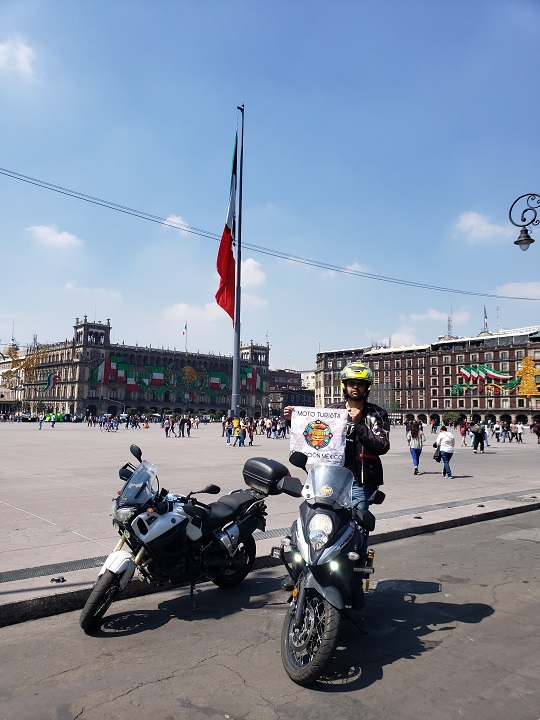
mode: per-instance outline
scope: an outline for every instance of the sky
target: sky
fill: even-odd
[[[236,106],[245,104],[241,342],[269,343],[271,368],[314,369],[317,352],[380,344],[398,346],[430,342],[447,333],[449,315],[454,336],[474,336],[484,328],[484,305],[490,331],[540,324],[540,242],[524,253],[512,243],[520,232],[508,219],[509,208],[518,196],[540,191],[538,164],[539,97],[536,76],[540,61],[540,3],[536,0],[413,0],[262,1],[2,0],[0,7],[0,236],[1,260],[0,347],[14,337],[21,344],[71,339],[75,317],[112,322],[112,342],[232,355],[232,320],[215,302],[217,251],[228,208],[233,143],[241,118]],[[106,202],[91,202],[23,180],[20,175]],[[135,210],[135,215],[110,208],[111,204]]]

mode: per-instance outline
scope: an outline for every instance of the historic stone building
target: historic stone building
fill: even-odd
[[[123,413],[131,409],[139,413],[227,413],[231,399],[232,356],[203,354],[110,343],[111,322],[90,322],[85,315],[82,320],[76,318],[73,338],[62,342],[20,349],[12,341],[10,353],[7,347],[0,360],[0,410],[10,411],[15,403],[20,410],[35,413],[42,410],[79,416]],[[240,405],[242,414],[258,417],[268,411],[268,384],[269,346],[250,343],[241,346],[241,374]]]
[[[358,360],[364,362],[372,369],[374,381],[371,399],[385,408],[394,419],[417,418],[425,422],[432,418],[441,419],[445,413],[456,412],[467,418],[530,421],[540,419],[540,325],[495,333],[484,331],[477,336],[464,338],[442,337],[433,343],[406,347],[367,348],[322,352],[317,354],[316,407],[338,401],[341,397],[340,372],[349,361]]]

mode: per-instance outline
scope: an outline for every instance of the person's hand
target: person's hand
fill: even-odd
[[[286,420],[290,420],[291,418],[294,407],[292,406],[288,406],[284,408],[283,413],[284,416]]]
[[[360,421],[362,414],[362,410],[358,408],[354,407],[348,407],[348,412],[354,425],[355,425]]]

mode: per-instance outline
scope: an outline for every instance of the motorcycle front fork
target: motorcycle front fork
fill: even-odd
[[[145,559],[146,551],[143,545],[134,557],[133,559],[136,566],[137,566],[139,569]],[[123,532],[118,542],[113,551],[113,552],[121,550],[123,546],[127,540],[127,536],[125,532]]]

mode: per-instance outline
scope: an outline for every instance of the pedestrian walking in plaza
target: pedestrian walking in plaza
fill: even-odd
[[[411,428],[407,435],[407,441],[410,451],[413,463],[415,476],[419,474],[419,464],[422,451],[423,442],[426,440],[423,432],[419,427],[419,423],[415,421],[411,423]]]
[[[501,428],[500,424],[497,421],[493,426],[492,437],[495,436],[497,442],[500,442],[500,438]]]
[[[462,423],[459,429],[461,437],[461,446],[466,446],[467,432],[467,425],[466,423]]]
[[[501,431],[502,441],[504,444],[509,437],[508,425],[504,420],[501,424]]]
[[[535,433],[537,437],[537,443],[540,444],[540,422],[537,422],[535,426]]]
[[[51,414],[51,419],[50,417],[51,423],[51,428],[54,428],[55,426],[56,420],[56,416],[53,412],[53,414]]]
[[[192,425],[191,418],[187,417],[189,418],[186,418],[185,428],[187,435],[187,437],[190,437],[190,433]]]
[[[474,453],[477,453],[478,447],[480,447],[480,452],[484,454],[484,429],[480,425],[476,424],[470,427],[473,438],[473,447]]]
[[[39,428],[41,431],[44,418],[43,414],[40,414],[38,418],[38,422]]]
[[[524,427],[522,422],[517,423],[517,442],[522,443],[523,443],[523,437]]]
[[[453,480],[453,478],[450,466],[450,461],[454,451],[454,446],[455,440],[453,434],[448,431],[446,426],[442,425],[436,441],[435,446],[439,448],[441,455],[441,459],[444,465],[444,468],[442,472],[442,476]]]
[[[231,436],[233,431],[233,427],[232,418],[228,417],[227,416],[225,427],[225,431],[226,441],[227,445],[231,446]]]
[[[166,438],[168,438],[171,425],[170,418],[167,416],[164,421],[163,426],[165,433]]]
[[[509,442],[511,442],[514,438],[517,442],[517,424],[514,422],[512,422],[509,427],[509,435],[510,433]]]

